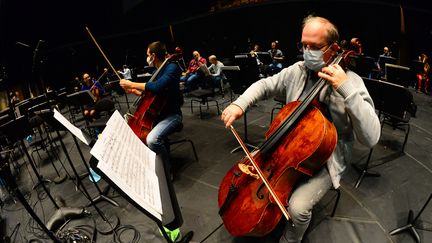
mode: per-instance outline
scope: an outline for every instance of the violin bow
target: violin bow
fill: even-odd
[[[241,138],[235,129],[231,124],[230,128],[235,137],[244,151],[246,155],[250,161],[257,172],[259,176],[264,183],[267,188],[282,212],[287,220],[290,221],[290,216],[287,210],[281,202],[272,188],[270,184],[266,178],[265,178],[263,173],[255,161]]]

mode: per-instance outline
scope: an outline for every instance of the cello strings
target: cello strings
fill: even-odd
[[[262,181],[263,181],[270,193],[273,197],[276,203],[277,204],[287,220],[288,221],[290,221],[290,216],[287,210],[283,205],[280,200],[277,196],[267,180],[264,176],[262,172],[254,160],[246,147],[244,143],[233,126],[231,125],[230,124],[230,128],[232,132],[241,146],[244,151],[254,167]]]

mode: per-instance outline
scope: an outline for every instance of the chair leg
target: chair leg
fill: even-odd
[[[220,113],[219,104],[217,100],[215,100],[217,108],[217,114],[220,115]]]
[[[331,217],[334,217],[335,213],[336,210],[340,199],[341,193],[340,189],[338,188],[339,189],[332,188],[331,190],[337,191],[336,192],[337,194],[335,203],[334,204],[331,215]]]
[[[169,141],[169,145],[179,144],[180,143],[189,142],[191,144],[194,154],[195,158],[197,162],[199,161],[195,146],[194,145],[193,141],[187,138],[179,140],[176,141],[170,142]]]
[[[191,99],[191,107],[190,105],[191,109],[191,113],[193,114],[193,99]]]
[[[405,145],[406,145],[410,130],[410,124],[407,124],[407,129],[405,131],[405,137],[402,147],[402,154],[404,151]]]

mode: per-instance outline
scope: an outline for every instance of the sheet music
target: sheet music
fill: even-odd
[[[133,200],[154,216],[160,220],[162,219],[162,205],[159,186],[159,181],[155,171],[156,154],[147,147],[133,132],[118,111],[115,111],[107,123],[103,132],[90,152],[95,158],[99,160],[98,167],[108,177]]]
[[[86,137],[82,131],[67,120],[60,112],[55,109],[54,110],[54,118],[56,119],[64,126],[74,135],[84,143],[87,145],[89,145],[91,141]]]

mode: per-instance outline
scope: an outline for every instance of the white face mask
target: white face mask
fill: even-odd
[[[305,66],[311,70],[315,71],[316,72],[318,71],[325,66],[325,63],[323,59],[323,54],[321,50],[316,50],[304,49],[303,51],[303,55]]]
[[[151,57],[153,56],[147,56],[147,60],[146,60],[148,64],[150,67],[154,67],[154,58]]]

